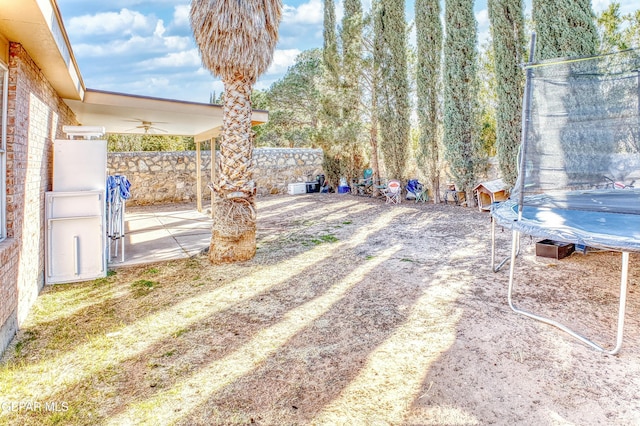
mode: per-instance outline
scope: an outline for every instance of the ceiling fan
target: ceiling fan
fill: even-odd
[[[158,124],[167,123],[165,122],[154,122],[141,119],[136,119],[132,120],[126,120],[124,121],[139,122],[140,124],[133,128],[125,131],[130,132],[138,130],[138,129],[144,131],[144,134],[168,133],[168,130],[157,127],[154,125]]]

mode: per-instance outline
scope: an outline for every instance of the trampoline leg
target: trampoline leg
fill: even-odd
[[[492,269],[494,273],[499,271],[510,258],[510,256],[506,256],[496,267],[495,259],[496,255],[495,238],[495,221],[493,217],[491,219],[492,224],[491,229],[491,263]],[[516,256],[518,256],[520,252],[520,238],[518,238],[517,243],[517,252]]]
[[[613,349],[608,350],[572,330],[566,326],[554,320],[531,313],[516,307],[512,299],[512,294],[514,278],[514,266],[516,255],[516,251],[515,244],[518,232],[514,231],[513,236],[513,243],[509,278],[508,295],[508,303],[512,310],[518,313],[558,328],[591,347],[606,354],[615,355],[620,351],[622,345],[625,314],[628,278],[629,252],[622,252],[622,260],[620,288],[620,296],[616,340],[616,344]]]

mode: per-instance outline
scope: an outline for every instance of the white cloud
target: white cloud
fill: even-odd
[[[335,9],[336,19],[337,22],[341,22],[343,18],[344,14],[344,4],[343,0],[339,0],[336,5]]]
[[[131,34],[135,32],[153,32],[157,26],[158,20],[154,15],[146,16],[138,12],[127,9],[122,9],[118,12],[99,13],[95,15],[84,15],[71,18],[66,25],[68,32],[78,36],[116,34],[120,35],[125,34]]]
[[[594,11],[599,11],[605,9],[609,6],[610,1],[606,0],[592,0],[592,7]]]
[[[298,49],[277,49],[274,53],[273,62],[265,74],[281,74],[285,72],[289,67],[295,63],[295,58],[302,52]]]
[[[296,8],[285,4],[283,7],[283,11],[282,24],[286,25],[289,24],[321,24],[323,21],[323,5],[321,0],[311,0],[307,3],[303,3]]]
[[[148,54],[158,48],[150,43],[148,38],[137,37],[133,37],[127,40],[114,40],[108,43],[94,44],[78,44],[74,45],[73,50],[78,57],[91,58],[110,57],[114,60],[116,56],[125,56],[130,53],[132,54]]]
[[[195,48],[192,37],[168,36],[163,36],[164,30],[158,29],[155,33],[149,36],[131,36],[126,39],[118,39],[112,38],[108,42],[96,43],[78,43],[73,45],[74,52],[78,57],[95,58],[105,57],[118,62],[122,61],[117,57],[133,57],[137,56],[141,58],[147,57],[153,55],[165,55],[172,52],[183,52]]]
[[[188,4],[175,6],[173,16],[173,25],[180,27],[190,27],[189,15],[190,7],[191,6]]]
[[[620,11],[622,15],[626,14],[631,13],[638,9],[639,7],[637,0],[619,0],[617,1],[620,5]],[[592,0],[592,7],[595,13],[599,13],[608,8],[613,1],[611,0]]]
[[[489,40],[490,36],[490,22],[487,9],[483,9],[475,12],[475,18],[477,22],[477,29],[478,45],[481,46]]]
[[[164,24],[162,20],[159,20],[156,24],[155,31],[154,29],[153,35],[156,37],[161,37],[164,35],[165,31],[165,29]]]
[[[195,45],[192,37],[182,36],[167,36],[162,39],[165,47],[173,51],[177,50],[180,51],[186,50],[191,48]]]
[[[475,13],[475,17],[478,24],[478,27],[484,27],[489,25],[489,21],[488,12],[486,8]]]
[[[197,49],[190,49],[192,50],[169,53],[161,57],[155,57],[144,61],[138,62],[140,66],[147,69],[167,68],[190,67],[196,67],[200,66],[201,62]]]

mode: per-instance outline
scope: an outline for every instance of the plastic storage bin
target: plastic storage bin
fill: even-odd
[[[299,183],[294,183],[288,184],[288,194],[293,195],[305,194],[307,191],[307,186],[305,182],[297,182]]]

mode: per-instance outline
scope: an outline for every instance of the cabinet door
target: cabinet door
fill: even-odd
[[[53,146],[53,191],[59,192],[64,191],[81,191],[104,190],[107,174],[107,140],[55,140]]]
[[[75,217],[98,216],[104,214],[105,206],[105,190],[97,191],[58,192],[46,192],[46,218],[66,218]]]
[[[46,280],[48,284],[84,281],[106,276],[106,270],[103,246],[104,242],[102,220],[101,216],[87,217],[53,218],[47,220],[47,245]]]

